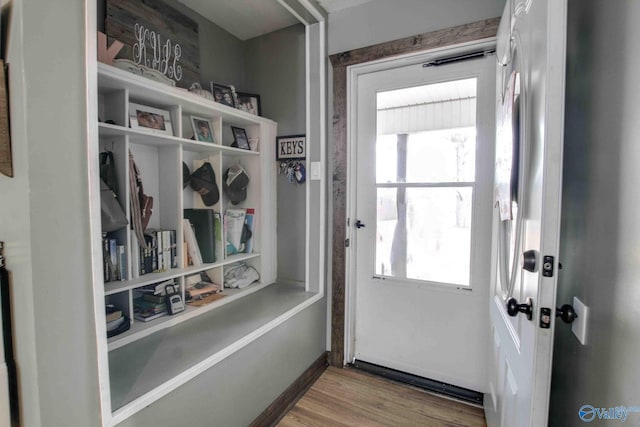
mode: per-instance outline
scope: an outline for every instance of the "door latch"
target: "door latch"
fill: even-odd
[[[552,256],[546,255],[543,257],[542,272],[543,276],[548,277],[553,277],[554,271],[554,257]]]
[[[549,329],[551,324],[551,309],[546,307],[542,307],[540,310],[540,328],[547,329]]]

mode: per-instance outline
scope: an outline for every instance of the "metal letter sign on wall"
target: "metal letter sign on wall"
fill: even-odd
[[[136,63],[158,71],[176,82],[176,86],[188,88],[195,82],[200,82],[199,57],[198,24],[172,7],[159,0],[106,0],[107,8],[105,26],[107,35],[125,44],[125,46],[118,57],[132,60]]]
[[[280,161],[285,160],[304,160],[306,157],[306,139],[305,135],[293,135],[291,136],[287,136],[277,137],[276,150],[276,160]]]

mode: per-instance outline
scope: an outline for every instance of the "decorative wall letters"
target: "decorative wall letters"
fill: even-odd
[[[193,82],[200,82],[199,57],[198,24],[194,21],[160,0],[107,0],[107,9],[105,27],[107,35],[124,43],[125,47],[118,57],[129,59],[138,64],[160,72],[176,82],[176,86],[189,88]]]

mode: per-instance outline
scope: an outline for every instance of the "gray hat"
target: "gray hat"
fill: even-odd
[[[232,204],[237,204],[245,200],[247,196],[247,187],[249,182],[249,178],[246,172],[240,164],[235,164],[226,170],[223,175],[223,189],[227,195]]]

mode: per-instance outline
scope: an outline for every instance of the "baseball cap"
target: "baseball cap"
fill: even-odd
[[[185,162],[182,163],[183,169],[183,178],[182,176],[183,182],[183,189],[189,186],[191,174],[189,169]]]
[[[190,186],[201,195],[203,203],[207,206],[211,206],[218,202],[219,198],[219,191],[217,186],[214,172],[210,162],[205,162],[204,164],[191,174],[190,181]]]
[[[235,164],[226,170],[223,176],[223,189],[227,195],[232,204],[237,204],[246,199],[247,195],[247,187],[249,182],[249,178],[246,172],[240,164]]]

